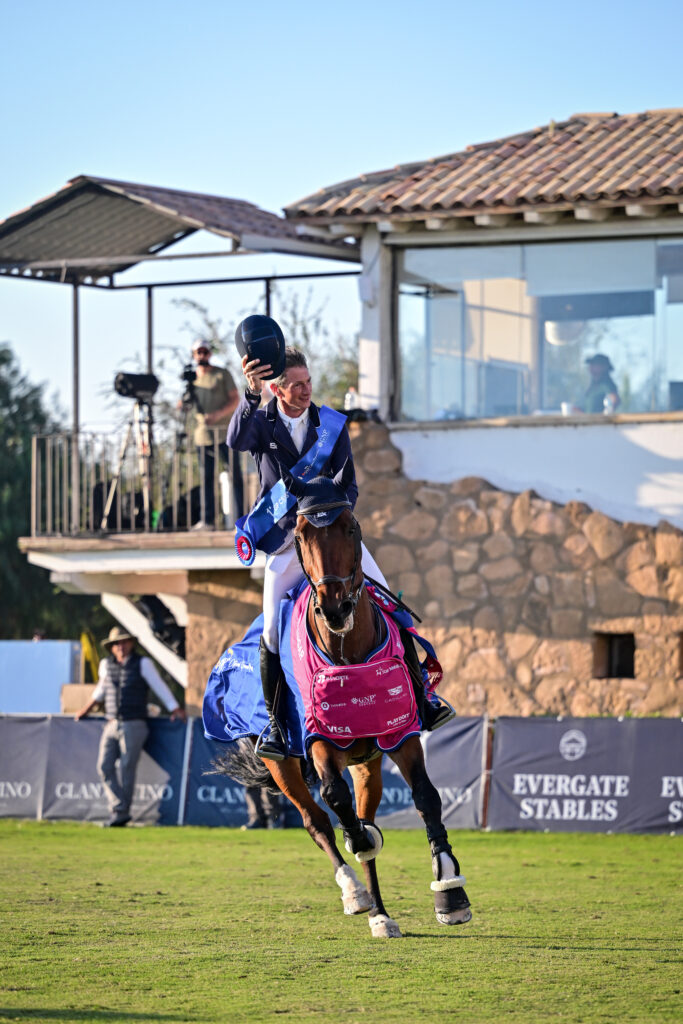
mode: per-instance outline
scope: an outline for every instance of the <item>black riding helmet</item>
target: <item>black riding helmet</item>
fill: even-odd
[[[285,340],[282,330],[275,320],[268,316],[259,314],[247,316],[237,327],[235,334],[235,341],[236,347],[241,357],[248,356],[249,360],[257,359],[263,364],[271,364],[271,370],[268,377],[263,379],[271,380],[278,377],[285,371]]]

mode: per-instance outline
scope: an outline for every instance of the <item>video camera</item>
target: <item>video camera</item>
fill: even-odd
[[[149,373],[143,374],[138,373],[118,372],[114,380],[114,390],[123,397],[128,397],[145,404],[150,404],[159,386],[159,379],[153,374]]]
[[[184,367],[179,379],[186,383],[186,387],[181,399],[183,408],[187,412],[194,406],[196,397],[194,385],[197,378],[197,373],[193,363],[187,363]]]

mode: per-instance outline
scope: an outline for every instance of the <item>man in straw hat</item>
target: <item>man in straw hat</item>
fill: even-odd
[[[102,644],[110,653],[110,657],[100,662],[98,682],[91,699],[74,717],[79,720],[87,715],[96,703],[103,703],[107,720],[100,742],[97,769],[106,791],[110,809],[109,827],[123,827],[131,820],[130,811],[138,761],[148,735],[147,714],[147,698],[149,687],[171,713],[171,719],[185,719],[185,714],[150,659],[135,652],[136,638],[116,625]]]

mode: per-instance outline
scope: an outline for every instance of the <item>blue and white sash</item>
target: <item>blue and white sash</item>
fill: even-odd
[[[242,517],[236,522],[235,543],[237,555],[245,566],[252,565],[257,548],[267,551],[276,549],[284,540],[283,533],[276,524],[297,503],[297,499],[287,491],[283,481],[279,480],[260,500],[247,516]],[[292,476],[305,481],[320,475],[329,458],[346,422],[344,415],[326,406],[319,409],[320,425],[316,428],[317,439],[290,470]]]

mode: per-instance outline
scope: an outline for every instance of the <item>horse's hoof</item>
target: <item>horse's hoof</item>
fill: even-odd
[[[449,926],[452,925],[464,924],[468,922],[472,919],[472,913],[470,909],[458,911],[448,914],[436,913],[435,915],[438,923]]]
[[[431,884],[435,894],[434,899],[435,915],[438,922],[445,925],[454,925],[467,923],[473,917],[470,904],[462,884],[465,878],[459,877]]]
[[[345,915],[356,915],[367,912],[372,909],[374,905],[372,897],[365,889],[349,896],[342,894],[343,908]]]
[[[371,895],[360,882],[352,868],[345,864],[339,867],[335,875],[335,880],[342,890],[341,898],[345,915],[354,915],[370,911],[374,905]]]
[[[377,914],[369,918],[369,924],[372,936],[380,938],[388,938],[403,937],[398,924],[392,919],[384,914]]]

